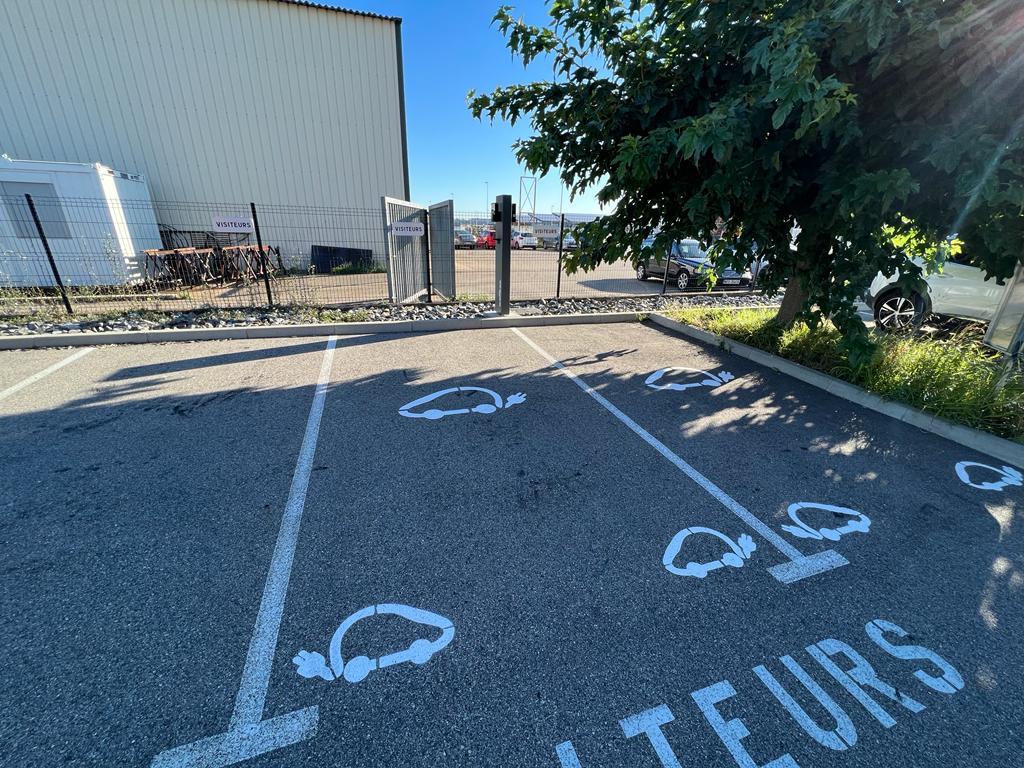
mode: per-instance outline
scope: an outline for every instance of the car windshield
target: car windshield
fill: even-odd
[[[676,242],[673,247],[673,254],[680,257],[704,262],[708,262],[708,257],[700,248],[696,243],[680,243]]]

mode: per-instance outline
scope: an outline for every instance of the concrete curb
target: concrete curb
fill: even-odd
[[[769,353],[679,322],[657,313],[652,313],[647,317],[655,324],[732,353],[768,368],[785,374],[844,399],[944,438],[1018,467],[1024,467],[1024,445],[964,426],[958,425],[908,406],[883,399],[856,386]]]
[[[364,322],[321,324],[171,329],[143,331],[46,334],[0,337],[0,350],[149,343],[234,339],[256,339],[311,336],[416,333],[458,330],[623,322],[635,322],[641,319],[641,312],[613,312],[586,314],[508,316],[477,318],[449,318],[403,321]]]

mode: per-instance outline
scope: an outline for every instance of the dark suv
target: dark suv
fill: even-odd
[[[664,278],[667,265],[669,279],[681,290],[693,287],[706,287],[714,270],[706,253],[700,247],[699,241],[687,239],[673,243],[670,258],[650,258],[637,267],[636,275],[638,280],[646,280],[651,277]],[[740,273],[726,268],[717,279],[716,287],[731,288],[749,288],[751,284],[751,272]],[[645,241],[645,245],[650,245],[654,240]]]

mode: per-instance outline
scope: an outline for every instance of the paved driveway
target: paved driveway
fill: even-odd
[[[19,387],[72,351],[6,352],[0,355],[0,500],[4,563],[0,760],[4,765],[505,766],[604,768],[611,766],[1020,766],[1022,725],[1021,487],[973,488],[956,471],[977,487],[1000,477],[999,463],[716,350],[640,324],[454,332],[442,334],[100,347]]]

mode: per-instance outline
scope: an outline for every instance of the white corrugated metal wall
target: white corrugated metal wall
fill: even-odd
[[[407,196],[398,22],[271,0],[0,0],[0,150],[18,159],[95,162],[147,175],[154,199],[378,208],[381,195]]]

